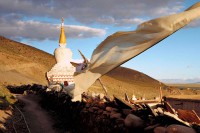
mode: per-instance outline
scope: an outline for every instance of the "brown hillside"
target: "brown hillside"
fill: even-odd
[[[0,36],[0,83],[9,84],[15,84],[17,85],[22,84],[35,83],[46,84],[47,82],[45,78],[45,73],[50,70],[54,63],[55,65],[55,60],[53,56],[43,51],[37,49],[33,47],[17,42],[11,40],[4,37]]]
[[[47,82],[45,77],[45,73],[50,70],[53,65],[55,64],[55,60],[53,56],[45,52],[24,44],[10,40],[0,36],[0,83],[13,84],[18,84],[16,85],[22,84],[35,83],[46,84]],[[142,97],[151,98],[159,96],[159,81],[156,80],[144,74],[134,70],[126,68],[120,67],[110,72],[101,78],[103,83],[107,88],[110,95],[114,94],[119,96],[124,97],[124,93],[127,93],[130,97],[133,93],[138,97]],[[98,81],[90,88],[90,91],[101,92],[103,91]]]
[[[155,97],[159,97],[159,88],[160,86],[159,81],[156,80],[140,72],[130,69],[122,67],[118,67],[107,74],[105,76],[101,77],[101,79],[103,83],[106,87],[110,95],[117,95],[123,98],[124,98],[124,94],[127,93],[130,99],[133,94],[138,98],[144,97],[148,99],[151,99]],[[97,91],[102,93],[103,91],[101,86],[99,82],[97,80],[94,85],[90,88],[90,91]]]

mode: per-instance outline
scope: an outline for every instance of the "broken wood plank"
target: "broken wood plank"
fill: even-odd
[[[167,111],[173,114],[176,114],[175,110],[174,110],[170,104],[168,102],[164,101],[164,107],[166,110]]]
[[[121,99],[118,97],[114,95],[113,94],[114,99],[119,106],[123,108],[127,108],[132,109],[133,107],[131,104],[126,101]]]
[[[179,109],[177,110],[178,116],[179,118],[190,123],[193,123],[200,124],[200,120],[198,116],[194,110],[187,110]]]
[[[160,103],[160,101],[158,100],[131,100],[130,102],[134,104],[139,103]]]
[[[130,103],[130,100],[126,92],[125,94],[125,100]]]
[[[176,115],[169,112],[164,112],[164,114],[161,114],[167,117],[171,118],[180,123],[189,127],[191,127],[190,123],[187,122],[182,120],[183,119],[181,119]]]

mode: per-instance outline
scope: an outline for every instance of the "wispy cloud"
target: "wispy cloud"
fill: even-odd
[[[72,18],[79,22],[84,23],[82,24],[94,23],[113,24],[121,22],[120,25],[127,22],[122,20],[134,20],[135,18],[139,18],[147,16],[148,17],[154,17],[166,15],[178,12],[183,8],[183,0],[142,0],[138,1],[134,0],[128,0],[124,1],[120,0],[81,0],[50,0],[52,1],[46,0],[0,0],[0,15],[10,14],[14,14],[13,13],[27,17],[31,17],[35,16],[40,17],[45,17],[58,18],[62,17],[68,18]]]
[[[23,38],[25,38],[31,40],[43,40],[47,39],[52,40],[57,40],[59,35],[60,26],[48,23],[44,23],[36,21],[31,21],[33,20],[28,21],[14,20],[9,20],[9,21],[6,19],[0,18],[0,34],[13,39],[19,40]],[[80,38],[97,37],[101,37],[105,35],[106,34],[106,30],[102,29],[93,28],[85,26],[67,25],[66,26],[65,31],[68,37],[71,38]]]
[[[145,21],[144,19],[138,18],[135,18],[131,19],[121,19],[120,21],[116,22],[116,25],[121,26],[122,26],[125,25],[123,26],[128,25],[137,25]]]
[[[84,26],[70,25],[66,25],[65,28],[66,26],[66,31],[69,35],[70,37],[77,38],[82,38],[97,37],[101,37],[105,35],[106,34],[106,30],[102,29],[93,28]]]
[[[7,37],[16,39],[25,38],[34,40],[46,40],[44,39],[54,40],[58,38],[59,32],[59,28],[55,25],[51,24],[47,21],[46,23],[40,21],[42,18],[59,19],[62,17],[73,20],[84,26],[77,26],[70,25],[66,26],[66,31],[68,38],[81,38],[96,37],[100,37],[106,34],[106,29],[91,28],[90,24],[105,24],[105,28],[108,25],[121,26],[128,27],[135,26],[141,23],[145,20],[161,16],[175,13],[180,11],[184,8],[183,4],[184,0],[142,0],[138,1],[134,0],[128,0],[124,1],[120,0],[69,0],[6,0],[0,0],[0,34]],[[189,25],[191,27],[195,27],[200,26],[200,22],[197,21]],[[32,20],[33,18],[37,18],[37,20],[31,21],[26,20]]]

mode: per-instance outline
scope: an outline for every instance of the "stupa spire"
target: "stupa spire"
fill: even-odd
[[[60,46],[64,45],[65,47],[66,43],[66,38],[64,30],[64,18],[62,16],[61,21],[61,26],[60,37],[59,42]]]

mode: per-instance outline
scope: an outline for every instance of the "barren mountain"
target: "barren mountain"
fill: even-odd
[[[53,56],[43,51],[37,49],[33,47],[14,41],[11,40],[4,37],[0,36],[0,83],[9,84],[14,84],[18,85],[21,84],[36,83],[43,84],[47,84],[46,78],[45,77],[45,73],[50,70],[54,63],[55,65],[55,60]]]
[[[160,85],[159,81],[156,80],[148,76],[147,75],[132,69],[122,67],[118,67],[102,77],[101,76],[101,80],[104,85],[107,89],[108,90],[108,94],[113,95],[113,94],[124,98],[126,92],[130,99],[133,94],[138,98],[144,97],[148,99],[151,99],[155,97],[159,97],[159,89]],[[101,93],[104,92],[101,86],[99,81],[97,80],[90,89],[91,93],[93,91]],[[165,84],[161,84],[162,86]]]
[[[9,84],[17,84],[15,85],[24,84],[36,83],[43,84],[47,84],[47,79],[46,81],[45,73],[50,70],[53,65],[55,64],[55,60],[53,56],[45,52],[30,46],[14,41],[5,38],[0,36],[0,83]],[[144,74],[134,70],[122,67],[118,67],[118,68],[110,72],[101,78],[103,83],[108,89],[108,93],[112,95],[112,94],[119,95],[123,97],[126,92],[130,97],[133,93],[138,97],[145,97],[149,98],[155,97],[159,95],[159,81],[156,80]],[[98,81],[90,88],[90,91],[103,92],[102,88]]]

